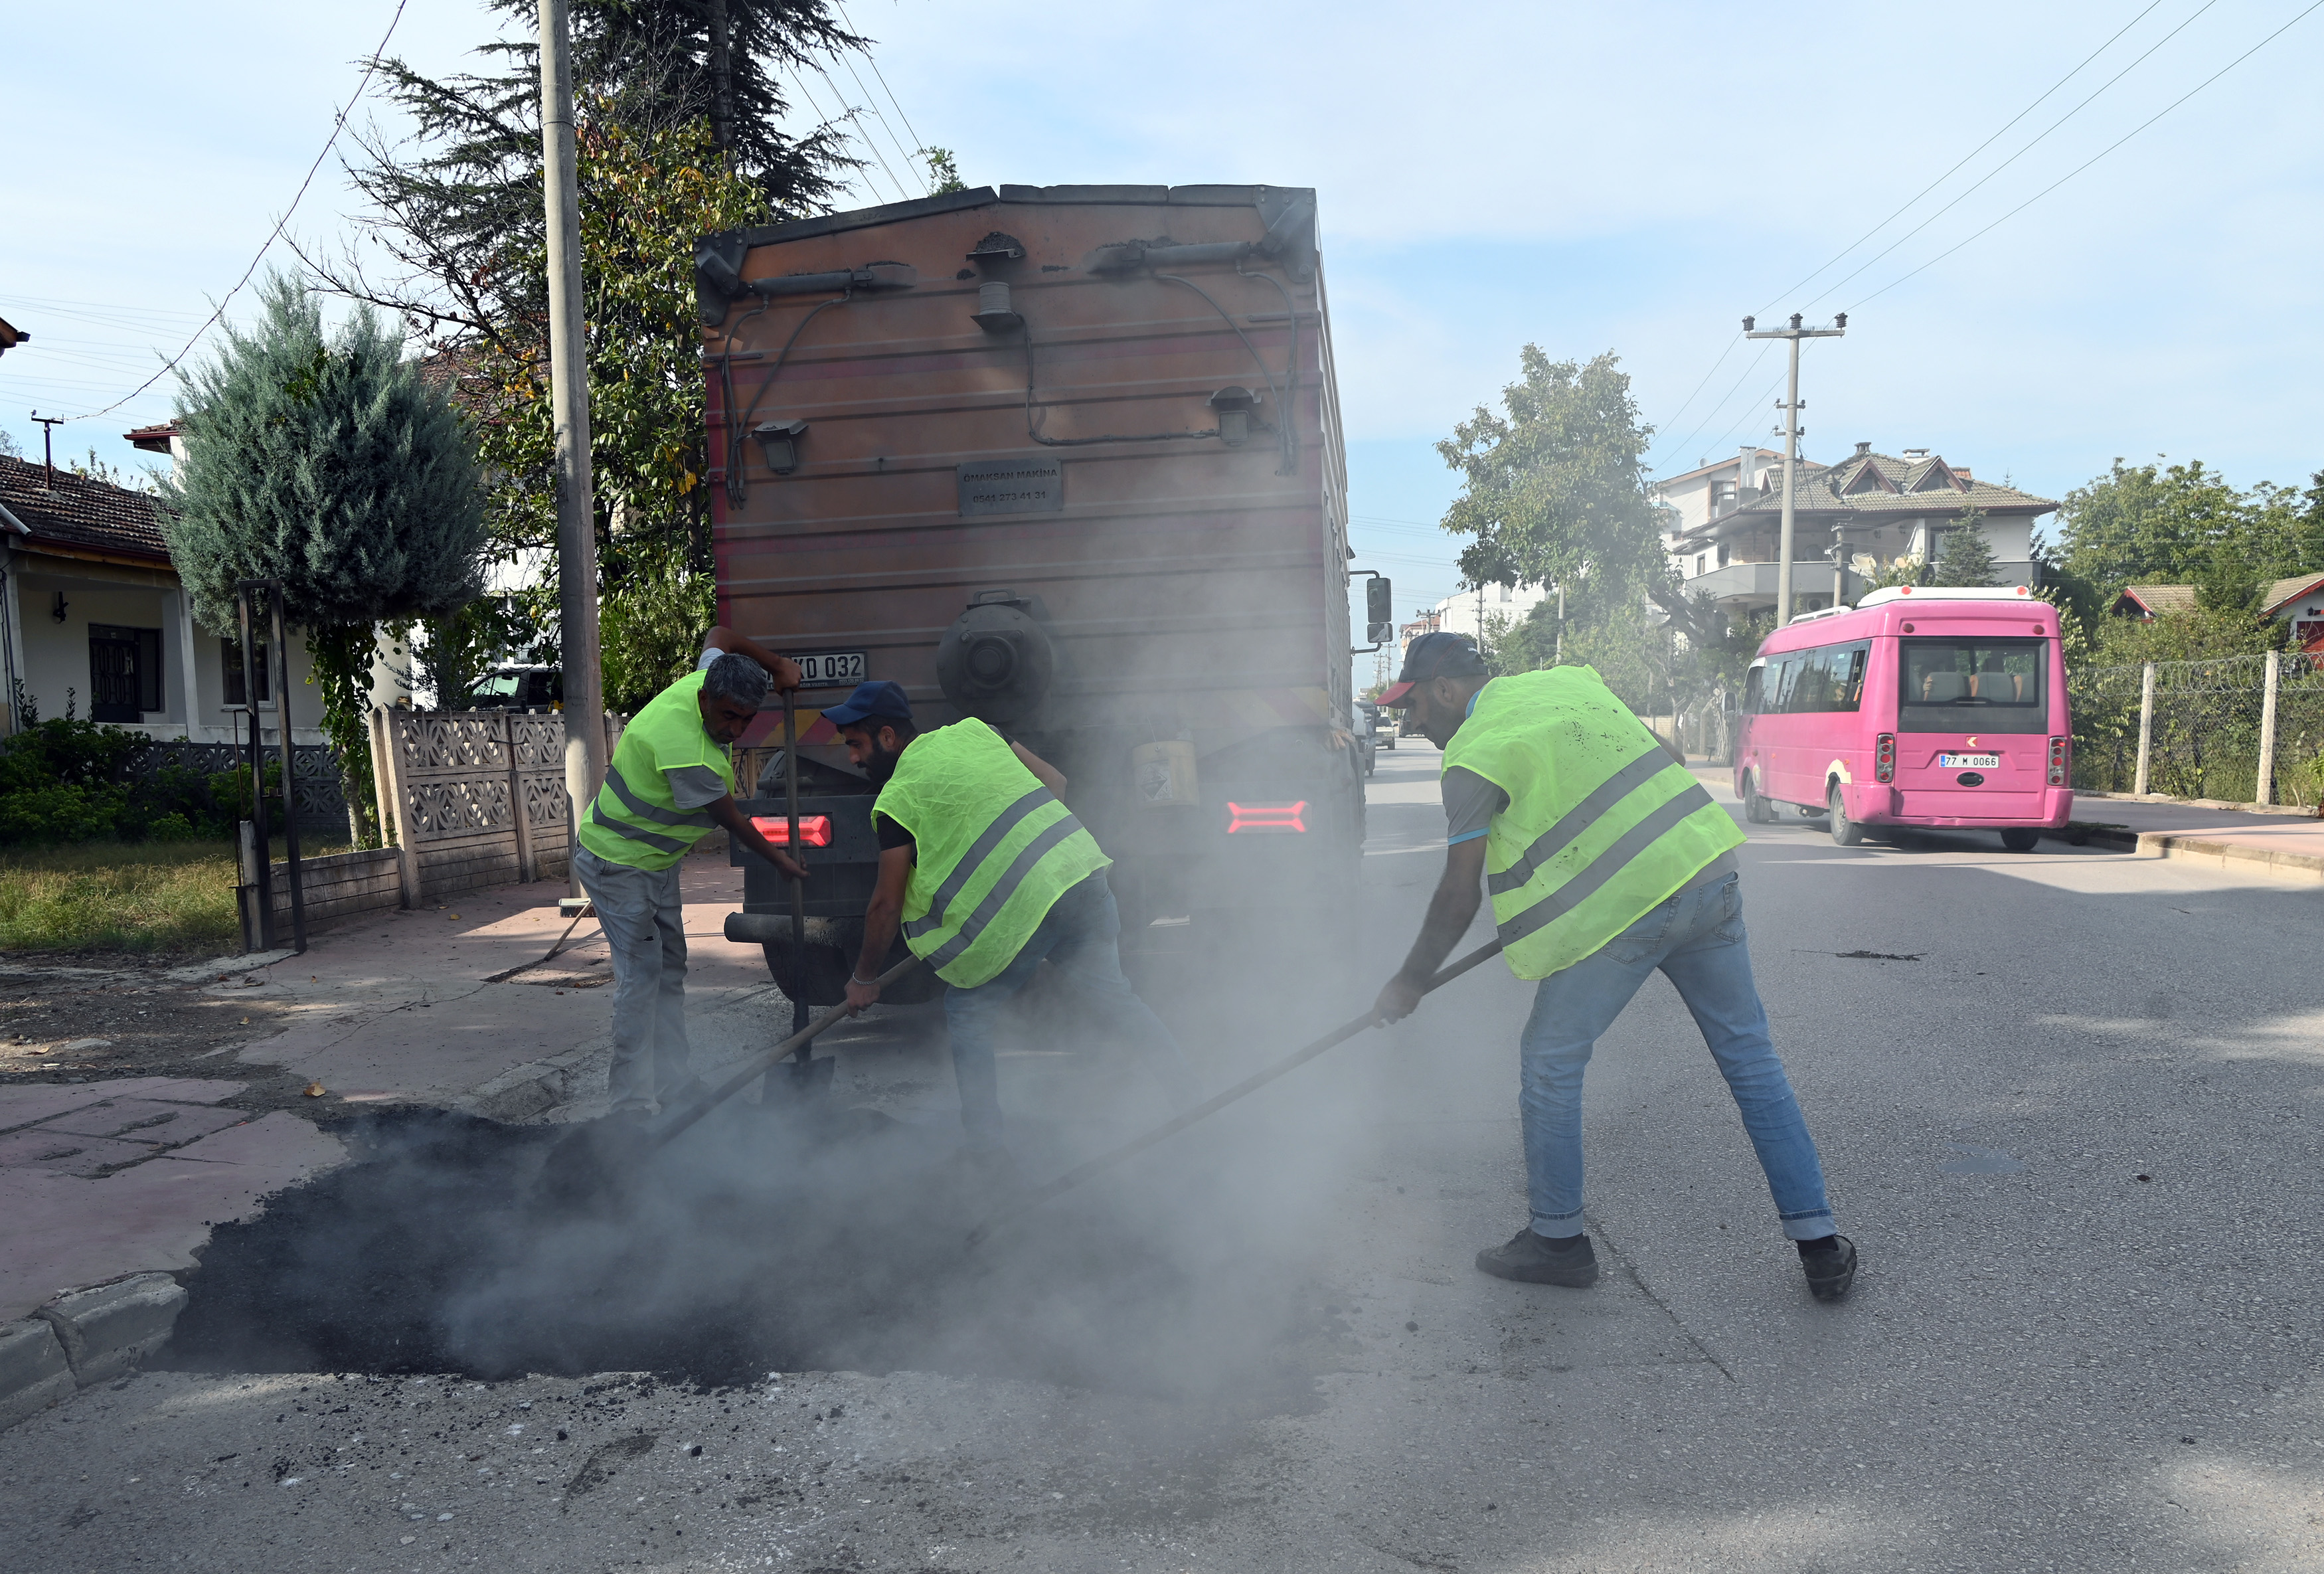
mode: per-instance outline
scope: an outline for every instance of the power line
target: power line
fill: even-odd
[[[1794,285],[1780,293],[1766,304],[1762,306],[1755,315],[1761,315],[1772,310],[1784,296],[1799,288],[1803,287],[1832,266],[1836,264],[1850,253],[1915,205],[1982,152],[2003,135],[2010,129],[2053,95],[2104,52],[2161,4],[2161,0],[2150,0],[2149,4],[2119,30],[2071,69],[2030,103],[1968,154],[1926,186],[1912,199],[1880,221],[1856,240],[1850,243]],[[1685,409],[1691,407],[1696,398],[1700,396],[1703,387],[1709,384],[1711,379],[1731,353],[1737,344],[1742,342],[1743,336],[1739,333],[1728,341],[1718,357],[1688,397],[1676,411],[1673,412],[1666,425],[1674,425],[1676,421],[1682,417]],[[1687,440],[1674,446],[1678,450],[1683,452],[1694,437],[1706,427],[1711,420],[1715,420],[1718,413],[1733,396],[1734,390],[1730,389],[1729,394],[1716,405],[1712,409],[1711,412],[1698,421],[1697,427],[1689,432]],[[2187,20],[2190,22],[2204,10],[2208,10],[2210,4],[2215,4],[2217,0],[2209,0],[2205,5]],[[2157,42],[2156,48],[2160,47],[2161,42],[2168,42],[2170,35],[2166,34],[2164,39]],[[2131,67],[2126,67],[2126,72],[2135,66],[2139,61],[2134,60]],[[2187,23],[2181,23],[2180,29],[2173,29],[2173,33],[2183,29]],[[2112,80],[2119,80],[2120,72],[2116,79],[2111,79],[2107,86],[2112,86]],[[1921,227],[1924,227],[1928,221],[1924,221]],[[1906,239],[1911,238],[1909,235],[1902,238]],[[2102,87],[2098,92],[2102,92],[2106,89]],[[2050,129],[2057,129],[2054,124]],[[1740,387],[1740,379],[1736,386]],[[2142,55],[2139,60],[2144,60],[2145,56]],[[2153,50],[2150,49],[2147,52],[2152,53]],[[2027,150],[2020,149],[2020,153]],[[1876,262],[1879,259],[1876,257],[1872,261]],[[2034,144],[2027,144],[2028,148]],[[1729,432],[1735,430],[1730,426]],[[1938,216],[1932,215],[1932,219]],[[2057,124],[2063,124],[2062,120]],[[1893,250],[1893,246],[1887,249]],[[1887,254],[1884,251],[1883,255]]]
[[[1750,377],[1767,353],[1767,346],[1763,344],[1759,351],[1748,364],[1727,394],[1721,397],[1684,439],[1674,446],[1678,452],[1684,452],[1696,436],[1732,401],[1736,394]]]
[[[290,202],[240,279],[220,300],[208,319],[180,350],[137,388],[106,408],[71,418],[76,421],[96,419],[115,412],[175,369],[222,318],[227,304],[247,283],[275,241],[280,238],[324,160],[329,155],[351,113],[366,88],[409,2],[399,0],[387,29],[370,56],[366,68],[345,109],[337,114],[331,135],[315,158]]]
[[[1858,306],[1895,287],[1964,247],[2074,178],[2190,99],[2318,9],[2324,8],[2324,0],[2315,2],[2177,99],[2054,182],[1958,243],[1858,301]]]
[[[1915,195],[1823,264],[1759,309],[1758,315],[1772,310],[1784,298],[1810,282],[1918,203],[2062,88],[2160,5],[2162,0],[2153,0],[2081,61],[1993,134]]]
[[[887,160],[875,137],[861,126],[861,118],[865,110],[860,106],[847,105],[848,116],[858,123],[858,134],[864,145],[872,151],[897,192],[899,200],[908,199],[908,193]],[[846,97],[820,61],[812,61],[814,68],[829,87],[836,102],[846,105]]]
[[[866,51],[865,60],[874,71],[875,79],[879,80],[916,145],[915,153],[924,150],[926,144],[922,144],[916,128],[912,125],[896,96],[886,81],[877,63],[877,57]],[[835,7],[851,32],[855,29],[843,5],[837,5],[835,0]]]
[[[2218,2],[2206,0],[2206,4],[2057,121],[1923,221],[1808,302],[1811,306],[1831,295],[1905,243],[1989,181],[2057,130]]]
[[[825,112],[807,84],[804,73],[794,64],[789,67],[794,85],[808,104],[820,124],[825,126],[843,124],[852,119],[852,115],[835,116]],[[885,200],[884,194],[880,191],[872,179],[868,166],[858,166],[862,169],[863,181],[875,200]]]
[[[911,166],[912,153],[906,149],[867,87],[863,84],[852,59],[843,53],[835,56],[847,69],[858,90],[863,97],[872,116],[887,133],[907,167]],[[902,112],[898,106],[899,117]]]

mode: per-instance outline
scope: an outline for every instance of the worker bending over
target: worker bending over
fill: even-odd
[[[1005,1004],[1030,983],[1046,958],[1184,1107],[1200,1097],[1192,1070],[1167,1029],[1133,990],[1120,967],[1118,908],[1103,872],[1111,861],[1057,797],[1066,782],[1047,762],[973,718],[920,734],[902,688],[891,682],[868,682],[823,716],[842,731],[851,760],[881,789],[872,809],[881,851],[876,889],[866,912],[863,949],[845,991],[848,1005],[860,1010],[879,999],[881,973],[900,925],[907,946],[950,986],[945,1002],[967,1148],[973,1155],[1005,1167],[1006,1162],[994,1045]]]
[[[1449,823],[1447,863],[1417,940],[1375,1006],[1384,1022],[1406,1016],[1476,912],[1481,880],[1490,893],[1504,957],[1517,977],[1540,980],[1521,1042],[1521,1112],[1531,1218],[1508,1244],[1479,1253],[1477,1266],[1500,1277],[1575,1287],[1593,1283],[1598,1269],[1583,1220],[1582,1084],[1592,1047],[1655,968],[1665,973],[1693,1016],[1734,1097],[1761,1164],[1784,1233],[1795,1242],[1812,1293],[1823,1300],[1843,1297],[1856,1273],[1856,1247],[1835,1231],[1816,1149],[1775,1048],[1750,968],[1733,849],[1746,839],[1722,809],[1588,667],[1568,666],[1494,679],[1466,636],[1437,632],[1412,642],[1397,682],[1379,703],[1408,708],[1443,754],[1442,792]]]
[[[652,699],[625,727],[602,788],[581,819],[573,866],[610,946],[614,988],[612,1008],[613,1054],[608,1082],[613,1116],[637,1119],[706,1089],[691,1073],[683,1000],[687,956],[683,923],[679,861],[714,827],[724,827],[735,844],[768,860],[790,879],[805,878],[803,868],[761,837],[733,802],[734,777],[728,752],[753,718],[771,683],[795,690],[801,678],[796,664],[724,628],[711,630],[696,670]]]

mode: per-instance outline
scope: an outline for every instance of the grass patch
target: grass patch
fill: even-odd
[[[238,876],[233,843],[217,841],[142,844],[93,843],[0,854],[0,951],[214,951],[240,944],[235,894]],[[300,848],[307,857],[346,849],[334,844]],[[275,859],[284,856],[280,840],[272,844]]]

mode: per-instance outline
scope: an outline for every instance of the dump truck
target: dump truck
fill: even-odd
[[[1070,779],[1065,801],[1108,853],[1129,950],[1156,921],[1222,932],[1351,912],[1364,822],[1360,760],[1349,737],[1351,642],[1345,468],[1312,189],[1222,185],[990,187],[702,237],[696,257],[720,620],[800,662],[795,747],[773,751],[743,809],[778,842],[789,838],[786,773],[797,768],[805,921],[787,881],[744,854],[744,905],[728,933],[761,941],[778,986],[802,1005],[836,1003],[855,958],[878,860],[868,782],[820,712],[862,681],[901,684],[924,730],[973,716],[1053,763]],[[771,699],[742,746],[783,745],[785,715]],[[1367,637],[1384,638],[1388,586],[1373,576]],[[890,999],[924,998],[941,986],[918,974]]]

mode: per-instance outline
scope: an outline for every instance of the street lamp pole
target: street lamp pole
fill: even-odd
[[[1788,397],[1777,405],[1785,414],[1779,432],[1786,438],[1780,530],[1776,625],[1779,628],[1792,620],[1794,554],[1794,525],[1798,440],[1803,433],[1797,414],[1804,406],[1799,396],[1799,360],[1802,339],[1844,335],[1847,313],[1838,313],[1831,329],[1809,329],[1802,327],[1802,314],[1793,313],[1785,329],[1755,331],[1753,316],[1742,319],[1747,338],[1787,340],[1789,345]]]

